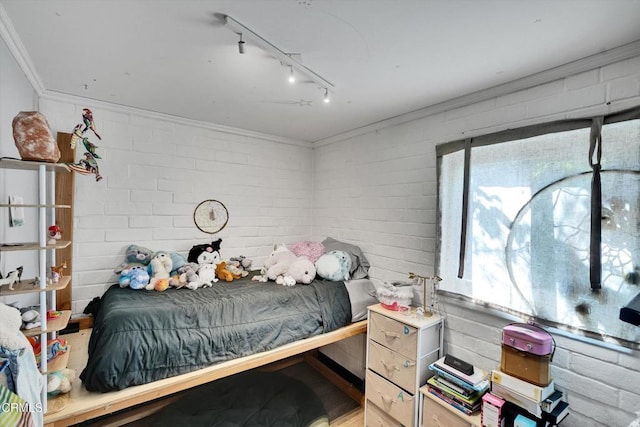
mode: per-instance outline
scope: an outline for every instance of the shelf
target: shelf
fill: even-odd
[[[63,353],[59,354],[53,359],[47,361],[47,370],[46,374],[64,369],[67,367],[70,354],[71,350],[71,345],[67,345],[67,351]]]
[[[3,157],[0,160],[0,168],[8,169],[23,170],[38,170],[39,166],[44,165],[47,171],[70,171],[69,167],[63,163],[54,163],[33,161],[29,161],[11,158]]]
[[[44,291],[54,291],[63,289],[67,287],[71,280],[71,276],[61,276],[58,282],[56,283],[49,284],[43,289],[37,286],[34,279],[27,280],[23,280],[14,284],[14,290],[10,290],[8,285],[4,285],[0,287],[0,296],[7,296],[19,294],[34,293]]]
[[[60,316],[56,318],[47,320],[47,328],[44,332],[48,333],[60,331],[66,327],[70,319],[72,311],[68,310],[64,310]],[[39,335],[43,332],[40,327],[26,330],[21,331],[26,337]]]
[[[38,204],[18,204],[0,203],[0,207],[9,207],[16,208],[20,207],[27,208],[38,208],[42,207],[47,208],[71,208],[71,206],[69,205],[60,205],[46,204],[42,205]]]
[[[40,246],[37,242],[27,242],[5,243],[0,243],[0,252],[17,251],[35,250],[42,249],[62,249],[67,247],[72,243],[69,241],[65,241],[59,240],[55,244],[49,245],[48,243],[45,247]]]

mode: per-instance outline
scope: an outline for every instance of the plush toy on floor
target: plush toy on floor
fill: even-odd
[[[63,393],[68,393],[71,389],[72,384],[76,377],[76,370],[68,368],[64,368],[64,369],[47,374],[47,397],[53,397]]]

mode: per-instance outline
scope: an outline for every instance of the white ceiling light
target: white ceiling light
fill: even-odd
[[[293,84],[296,80],[293,68],[292,66],[289,66],[290,70],[289,77],[288,76],[288,81]]]
[[[329,93],[327,89],[325,89],[324,97],[323,101],[325,102],[323,103],[329,103],[330,101]]]
[[[228,15],[224,15],[224,21],[227,26],[240,35],[239,49],[240,53],[244,53],[244,42],[242,38],[252,42],[269,53],[282,63],[290,67],[290,74],[289,81],[291,81],[291,76],[296,77],[292,75],[294,69],[299,73],[316,83],[319,87],[325,90],[325,102],[328,102],[328,95],[329,89],[333,89],[336,87],[330,82],[297,60],[292,57],[292,54],[286,53],[264,38]]]

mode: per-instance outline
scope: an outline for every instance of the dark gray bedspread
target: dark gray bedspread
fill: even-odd
[[[228,282],[218,282],[213,287],[194,290],[173,288],[163,292],[152,292],[112,286],[105,293],[95,320],[89,344],[89,356],[87,365],[80,376],[87,390],[104,392],[121,389],[185,373],[224,361],[272,349],[282,345],[337,329],[349,323],[352,317],[348,293],[343,282],[316,280],[312,284],[283,287],[272,282],[262,283],[245,279]]]

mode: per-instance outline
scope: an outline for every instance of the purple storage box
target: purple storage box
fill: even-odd
[[[502,341],[504,345],[512,347],[521,351],[540,356],[552,354],[554,350],[554,344],[553,337],[546,331],[536,326],[522,323],[508,325],[503,328]]]

